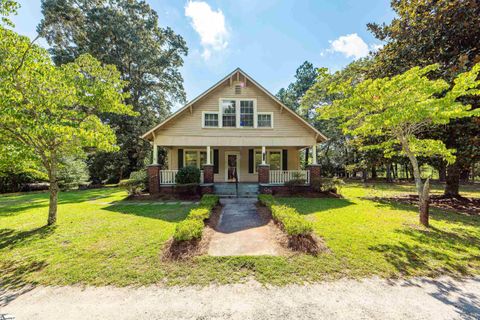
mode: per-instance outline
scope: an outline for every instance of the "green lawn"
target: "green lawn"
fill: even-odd
[[[123,191],[113,188],[62,193],[60,197],[58,223],[55,228],[43,227],[47,218],[48,195],[44,193],[23,194],[0,196],[0,280],[4,286],[11,287],[34,283],[50,285],[81,284],[101,285],[190,284],[228,283],[255,279],[264,283],[282,284],[333,279],[346,276],[355,278],[374,275],[388,277],[441,274],[446,273],[457,275],[480,273],[480,218],[432,210],[431,227],[428,231],[417,226],[418,215],[415,208],[405,205],[381,203],[364,199],[365,196],[383,196],[408,192],[414,188],[410,185],[365,185],[352,183],[341,189],[346,199],[317,199],[283,198],[278,200],[295,207],[314,223],[316,233],[324,238],[331,252],[315,257],[304,255],[285,257],[237,257],[219,258],[204,256],[185,262],[165,262],[160,259],[161,246],[173,235],[175,224],[185,218],[190,206],[179,204],[157,204],[122,201],[126,195]],[[480,187],[466,187],[469,196],[480,197]]]

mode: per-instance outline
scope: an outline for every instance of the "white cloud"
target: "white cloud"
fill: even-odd
[[[185,7],[185,16],[191,18],[191,24],[195,31],[199,34],[203,50],[202,57],[207,61],[211,56],[213,51],[221,51],[227,48],[229,34],[225,22],[225,17],[220,9],[216,11],[211,8],[209,4],[203,1],[189,1]]]
[[[369,47],[362,38],[355,33],[347,35],[341,36],[336,40],[330,41],[331,45],[330,49],[331,51],[343,53],[347,57],[353,57],[356,59],[367,56],[369,52]]]

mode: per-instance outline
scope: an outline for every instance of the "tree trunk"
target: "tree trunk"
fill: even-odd
[[[390,163],[386,165],[386,178],[387,182],[392,182],[392,166]]]
[[[419,199],[419,208],[420,218],[419,216],[420,223],[426,227],[429,227],[429,204],[430,200],[429,195],[429,179],[426,180],[425,184],[422,183],[420,170],[417,159],[412,151],[411,151],[407,141],[403,136],[398,139],[401,141],[402,147],[404,151],[409,159],[413,170],[413,174],[418,195]]]
[[[452,164],[447,167],[447,171],[446,184],[444,192],[444,196],[449,197],[459,197],[459,189],[460,173],[460,169],[457,163],[453,163],[455,164]]]
[[[362,172],[362,182],[367,182],[368,177],[368,173],[366,169],[363,169]]]
[[[48,215],[48,220],[47,224],[49,225],[53,225],[56,223],[57,215],[58,193],[59,190],[57,178],[57,173],[56,164],[53,163],[51,166],[49,176],[50,184],[49,188],[50,194],[49,208]]]
[[[377,174],[376,167],[375,165],[372,165],[371,169],[371,173],[372,179],[376,179],[377,178]]]
[[[444,161],[442,161],[438,168],[439,174],[439,181],[441,182],[445,182],[446,180],[446,166]]]

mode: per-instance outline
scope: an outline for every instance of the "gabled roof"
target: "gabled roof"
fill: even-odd
[[[244,76],[247,80],[255,85],[276,102],[283,108],[306,125],[310,129],[325,141],[329,139],[303,118],[295,112],[285,105],[275,96],[257,82],[241,69],[237,68],[211,87],[201,94],[189,102],[171,115],[159,124],[141,136],[141,138],[151,140],[155,131],[191,107],[197,102],[204,97],[214,90],[227,80],[238,72],[239,73]]]

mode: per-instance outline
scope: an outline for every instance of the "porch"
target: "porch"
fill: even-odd
[[[213,193],[231,195],[235,189],[237,195],[248,195],[269,192],[284,187],[287,182],[293,180],[303,180],[305,187],[309,187],[312,180],[321,174],[317,164],[316,145],[308,147],[302,146],[289,146],[285,147],[271,146],[246,146],[230,147],[222,146],[216,147],[208,146],[204,147],[190,146],[167,147],[161,164],[158,163],[158,156],[153,159],[154,164],[148,167],[150,193],[162,193],[176,185],[176,175],[179,169],[185,166],[197,166],[201,171],[200,185],[203,193]],[[306,160],[308,164],[303,170],[302,162]],[[154,155],[158,155],[158,148],[154,146]],[[238,184],[239,188],[234,185]],[[247,190],[242,193],[243,189]]]

